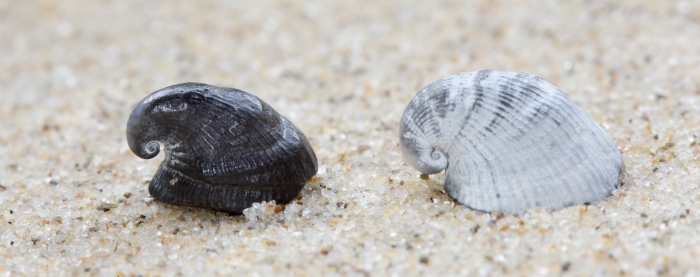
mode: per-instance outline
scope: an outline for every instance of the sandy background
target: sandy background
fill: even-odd
[[[201,276],[224,275],[263,276],[385,276],[575,275],[700,276],[700,149],[696,142],[700,124],[700,1],[352,1],[193,1],[178,4],[149,1],[0,1],[0,276]],[[442,173],[426,181],[402,159],[397,143],[398,121],[407,103],[422,86],[453,73],[482,69],[521,71],[539,75],[562,89],[609,133],[624,154],[622,185],[610,198],[590,206],[577,206],[551,211],[533,209],[520,216],[472,211],[454,201],[442,191]],[[319,175],[304,187],[300,201],[281,207],[269,204],[252,207],[242,217],[162,204],[149,199],[147,183],[163,157],[143,161],[131,153],[125,141],[125,123],[134,105],[152,91],[188,80],[238,88],[261,97],[300,128],[310,140],[319,159]]]

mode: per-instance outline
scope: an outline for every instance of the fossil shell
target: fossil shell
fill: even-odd
[[[573,103],[566,95],[553,85],[537,76],[514,72],[480,71],[456,74],[434,82],[419,91],[406,108],[401,120],[399,132],[401,149],[408,162],[422,173],[433,174],[446,169],[445,191],[463,204],[477,210],[518,213],[532,207],[557,208],[601,200],[609,195],[618,185],[622,162],[620,152],[610,137],[588,114]]]
[[[239,213],[256,202],[275,200],[279,203],[286,203],[294,199],[303,186],[317,172],[317,158],[305,135],[290,122],[257,97],[237,89],[219,87],[196,83],[184,83],[156,91],[139,102],[130,116],[127,125],[127,138],[130,149],[139,157],[149,159],[158,155],[161,143],[166,151],[165,159],[150,183],[149,192],[155,199],[169,204],[193,206],[234,213]]]

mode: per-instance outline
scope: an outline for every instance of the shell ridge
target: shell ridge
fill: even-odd
[[[215,151],[216,147],[215,149],[214,143],[218,145],[218,143],[216,143],[216,139],[208,132],[207,131],[208,128],[211,129],[210,127],[205,125],[199,129],[207,136],[202,139],[203,143],[204,142],[208,145],[210,149],[208,150],[211,152]],[[211,141],[209,140],[210,138],[211,140]],[[208,137],[209,139],[206,138]]]
[[[529,112],[530,109],[533,109],[533,105],[538,104],[531,101],[531,95],[522,93],[521,82],[520,80],[510,78],[503,81],[500,86],[501,96],[506,99],[514,98],[518,100],[513,102],[519,105],[516,116],[512,117],[516,119],[523,127],[517,127],[516,122],[511,122],[511,126],[516,126],[520,131],[518,135],[521,135],[525,133],[525,128],[530,128],[538,122],[534,121],[534,120],[538,114]],[[511,94],[510,91],[515,91],[519,94]],[[527,114],[534,114],[535,117],[530,116]],[[519,117],[525,117],[522,119]]]
[[[226,167],[225,169],[218,171],[214,170],[211,175],[226,173],[234,176],[238,176],[248,174],[256,174],[264,172],[266,169],[265,167],[269,166],[277,161],[271,153],[278,151],[282,151],[288,155],[292,153],[289,141],[285,141],[291,137],[285,136],[277,136],[277,140],[270,140],[274,131],[268,131],[269,136],[262,136],[261,140],[256,140],[260,150],[256,150],[244,155],[244,162],[240,163],[238,167]],[[232,155],[229,159],[225,157],[219,161],[219,160],[211,161],[213,165],[219,164],[226,165],[235,163],[235,160]],[[257,132],[263,134],[263,130],[256,126],[255,127]],[[294,137],[296,143],[298,143],[298,137]],[[273,129],[278,129],[278,127],[283,124],[279,124]],[[264,144],[268,142],[268,146]]]
[[[460,79],[459,86],[454,94],[454,98],[462,98],[461,101],[454,100],[458,103],[455,108],[450,118],[450,130],[448,136],[448,142],[446,146],[446,151],[451,151],[451,150],[456,139],[460,134],[460,129],[454,126],[462,126],[467,125],[470,117],[471,116],[465,117],[461,115],[465,114],[469,114],[466,108],[468,102],[473,104],[475,96],[467,86],[463,84],[471,82],[470,80],[465,81]]]
[[[454,142],[460,140],[457,138],[466,137],[462,132],[468,125],[472,123],[471,119],[474,114],[477,107],[480,106],[479,101],[481,101],[480,97],[484,95],[479,92],[478,82],[479,83],[490,75],[490,71],[480,71],[475,74],[478,76],[472,76],[472,74],[460,73],[453,75],[457,79],[463,79],[461,77],[466,77],[466,79],[463,91],[461,93],[465,101],[471,101],[470,104],[464,106],[472,106],[468,109],[463,109],[466,113],[461,121],[460,126],[457,130],[455,135],[450,135],[450,143],[447,148],[451,150]],[[473,92],[471,87],[476,87]],[[455,113],[455,116],[460,116],[459,114]]]
[[[542,176],[546,178],[544,183],[539,183],[530,176],[527,181],[533,189],[535,193],[534,199],[539,199],[536,204],[547,208],[558,205],[556,202],[563,199],[558,195],[572,195],[572,193],[564,194],[560,193],[564,190],[570,190],[572,182],[567,176],[566,172],[562,170],[563,163],[559,162],[552,162],[550,166],[537,168],[537,171],[541,172]],[[553,128],[562,130],[567,137],[566,139],[571,140],[572,138],[567,128],[563,128],[565,125],[559,120],[558,122],[555,117],[568,118],[560,113],[549,112],[554,109],[552,104],[544,101],[540,107],[534,107],[536,118],[539,114],[543,120],[549,116],[558,123],[551,125],[547,122],[537,121],[540,122],[532,126],[538,128],[546,128],[549,124]],[[535,144],[538,153],[549,153],[552,149],[547,149],[549,144],[556,143],[562,139],[546,135],[540,138],[535,139],[546,143]],[[526,89],[533,92],[537,87],[532,87],[532,83],[528,83]],[[574,151],[575,156],[579,156],[578,151]],[[560,183],[560,185],[551,185],[555,183]],[[545,101],[552,100],[547,98]],[[553,133],[557,135],[562,133]],[[551,157],[555,159],[560,157]],[[543,164],[547,161],[541,161]],[[553,152],[550,156],[554,156]],[[554,195],[554,197],[549,196]]]
[[[588,140],[581,137],[577,130],[583,128],[591,129],[592,127],[599,128],[591,119],[587,121],[583,120],[581,113],[585,113],[579,107],[568,105],[570,110],[551,113],[570,120],[566,122],[559,120],[559,127],[564,131],[560,133],[568,136],[563,140],[572,141],[576,146],[568,153],[576,158],[574,160],[579,162],[574,164],[570,164],[569,167],[580,168],[580,170],[572,170],[564,171],[561,169],[562,163],[553,163],[553,167],[558,169],[564,182],[562,184],[569,193],[564,195],[580,195],[584,198],[591,198],[590,193],[586,190],[593,190],[594,194],[599,195],[602,187],[596,184],[601,184],[598,170],[590,170],[587,168],[593,168],[597,169],[598,165],[590,163],[594,158],[589,155],[584,154],[585,150],[592,147],[596,147],[596,145],[591,145]],[[574,193],[573,189],[580,189],[581,183],[595,184],[589,187],[578,193]],[[561,101],[565,95],[558,89],[555,93],[555,100]],[[569,174],[571,172],[592,172],[582,176],[576,176]],[[562,139],[558,139],[560,144]],[[547,206],[557,206],[555,204]]]
[[[586,112],[579,108],[579,112],[582,118],[584,117],[590,119],[588,129],[592,133],[590,134],[594,139],[588,139],[588,143],[600,142],[603,144],[598,146],[601,151],[594,151],[595,157],[588,160],[590,164],[591,164],[597,168],[596,173],[598,173],[598,177],[596,181],[602,185],[597,187],[600,192],[601,193],[611,194],[608,188],[616,188],[614,180],[612,185],[609,180],[608,182],[604,181],[609,178],[605,175],[617,176],[618,178],[610,178],[611,179],[616,179],[619,183],[619,175],[622,167],[622,160],[611,157],[619,155],[619,150],[613,141],[609,136],[606,131],[601,128]],[[606,170],[606,168],[601,166],[600,160],[610,160],[615,163],[615,168],[610,168]],[[601,150],[607,147],[609,150],[605,152]]]
[[[458,116],[463,110],[463,106],[459,105],[460,103],[457,98],[462,97],[463,99],[467,92],[465,91],[467,86],[465,86],[463,78],[451,78],[449,83],[444,86],[449,86],[449,88],[445,88],[448,92],[449,96],[447,101],[455,103],[452,108],[451,115],[449,116],[445,115],[445,120],[448,121],[447,126],[448,133],[445,138],[446,140],[444,145],[444,151],[448,151],[452,148],[452,144],[454,140],[455,132],[454,125],[462,122],[456,122],[460,120],[454,120],[460,116]]]
[[[606,170],[603,168],[599,168],[599,165],[594,161],[604,157],[600,157],[597,155],[587,155],[585,149],[588,149],[596,147],[600,147],[601,145],[590,144],[593,142],[585,138],[581,138],[577,148],[574,153],[579,160],[580,161],[578,165],[579,167],[588,169],[589,174],[582,176],[576,176],[579,178],[578,183],[592,183],[598,185],[593,187],[588,187],[594,195],[599,195],[603,188],[604,182],[602,178],[600,178],[599,170]],[[590,196],[589,192],[586,196]]]
[[[435,147],[435,144],[438,144],[440,140],[440,131],[442,127],[442,122],[438,120],[434,120],[424,115],[429,114],[437,113],[439,112],[437,108],[438,103],[439,99],[432,97],[428,102],[428,108],[424,110],[425,112],[420,118],[419,125],[422,130],[426,128],[431,131],[426,133],[431,137],[427,140],[430,141],[430,148]],[[431,124],[425,124],[429,122]]]
[[[467,138],[468,143],[465,144],[460,152],[466,155],[459,159],[455,159],[451,162],[455,165],[447,168],[446,176],[452,176],[453,183],[446,182],[445,187],[456,187],[458,183],[454,181],[464,182],[469,186],[475,188],[477,187],[481,190],[488,190],[480,193],[478,198],[469,195],[464,192],[456,198],[462,202],[466,202],[475,207],[482,207],[487,201],[486,197],[490,195],[495,195],[496,187],[494,181],[494,174],[489,170],[491,165],[487,157],[479,147],[481,146]],[[472,174],[465,175],[461,172],[461,168],[465,168]],[[486,162],[486,170],[480,165]],[[491,186],[484,185],[490,180]],[[483,174],[487,174],[492,178],[489,179]],[[456,173],[461,173],[463,174],[454,174]],[[459,166],[463,164],[465,166]],[[461,178],[457,176],[462,176]]]
[[[486,167],[492,179],[493,192],[489,195],[489,200],[496,204],[490,209],[496,209],[501,211],[512,212],[505,204],[503,200],[509,197],[513,193],[521,191],[523,180],[516,175],[508,174],[514,171],[519,167],[512,165],[508,158],[509,155],[497,154],[508,148],[508,144],[503,138],[496,136],[492,136],[490,140],[479,145],[476,148],[481,147],[485,150],[478,151],[486,161]],[[495,145],[506,145],[505,147],[499,148],[494,148]],[[502,164],[509,164],[509,167],[499,166]],[[489,161],[488,157],[492,157],[493,161]],[[481,208],[487,208],[485,205]],[[509,154],[507,151],[505,154]]]
[[[279,187],[274,185],[215,185],[204,183],[163,165],[161,165],[156,173],[149,186],[149,192],[160,201],[170,204],[194,206],[206,208],[213,204],[215,210],[227,211],[231,209],[239,209],[244,208],[255,202],[267,201],[273,198],[265,198],[265,191],[269,192],[273,192],[278,195],[285,195]],[[248,196],[252,196],[255,200],[237,205],[226,204],[223,199],[235,199],[243,191],[251,191]],[[279,200],[278,203],[286,203]]]
[[[430,108],[429,106],[420,108],[412,104],[421,101],[426,101],[430,102],[433,100],[427,94],[427,89],[422,89],[425,93],[416,95],[407,108],[402,119],[402,123],[399,128],[402,134],[399,139],[404,157],[408,159],[410,163],[418,167],[421,172],[432,174],[444,170],[447,166],[447,158],[442,165],[443,160],[434,160],[432,154],[438,143],[438,138],[434,133],[428,132],[423,128],[422,122],[426,122],[431,119],[425,115],[429,113],[426,109]],[[448,156],[444,155],[445,159]]]

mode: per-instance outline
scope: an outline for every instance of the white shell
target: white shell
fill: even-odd
[[[446,169],[445,191],[463,204],[477,210],[518,213],[532,207],[557,208],[602,200],[618,185],[622,162],[620,152],[610,137],[588,114],[577,106],[562,92],[552,84],[536,76],[515,72],[480,71],[455,74],[430,84],[417,93],[407,107],[402,117],[399,132],[401,149],[408,162],[422,173],[433,174]]]

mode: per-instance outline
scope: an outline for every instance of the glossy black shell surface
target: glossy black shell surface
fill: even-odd
[[[139,157],[149,159],[158,155],[161,144],[165,151],[165,158],[149,185],[149,192],[155,199],[169,204],[199,207],[237,214],[256,202],[274,200],[278,203],[286,203],[295,198],[303,186],[317,171],[317,158],[306,136],[290,122],[257,97],[240,90],[197,83],[184,83],[164,88],[152,93],[137,104],[128,120],[126,134],[130,149]]]

